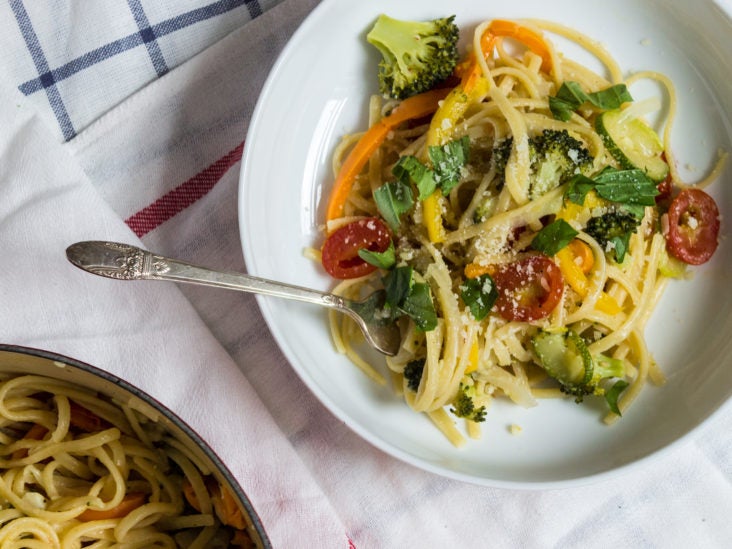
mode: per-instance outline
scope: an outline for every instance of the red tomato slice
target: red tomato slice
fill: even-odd
[[[720,227],[719,210],[713,198],[705,192],[699,189],[683,189],[671,203],[668,212],[668,229],[665,235],[669,253],[687,264],[699,265],[708,261],[716,251]]]
[[[348,224],[333,232],[326,240],[322,249],[322,263],[326,271],[333,277],[339,279],[349,279],[359,277],[373,272],[377,268],[359,257],[358,251],[363,248],[376,252],[386,251],[391,241],[391,234],[384,222],[377,218],[364,218]]]
[[[498,293],[498,297],[495,304],[498,313],[507,320],[529,322],[547,317],[560,302],[564,289],[564,280],[559,268],[549,257],[542,255],[531,255],[521,260],[498,267],[493,277]]]

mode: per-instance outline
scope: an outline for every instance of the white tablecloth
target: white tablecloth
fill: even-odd
[[[65,261],[64,248],[77,240],[102,239],[137,243],[163,254],[222,269],[245,270],[239,242],[236,196],[243,139],[261,86],[280,49],[318,0],[47,2],[12,0],[0,7],[0,250],[0,341],[56,351],[104,368],[141,387],[175,410],[205,438],[228,465],[252,500],[274,547],[610,547],[732,547],[732,414],[729,407],[684,444],[645,467],[593,485],[550,491],[513,491],[480,487],[442,478],[401,463],[366,443],[332,415],[311,395],[284,359],[266,327],[253,297],[238,293],[158,283],[121,283],[84,275]]]

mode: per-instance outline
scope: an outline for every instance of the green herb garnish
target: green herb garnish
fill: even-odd
[[[572,81],[568,81],[563,83],[556,95],[549,98],[550,109],[556,119],[567,121],[571,118],[572,113],[578,109],[585,103],[589,103],[600,109],[605,110],[618,109],[624,102],[634,101],[625,84],[617,84],[597,92],[587,93],[583,91],[579,83]]]
[[[579,234],[569,223],[562,219],[558,219],[542,228],[536,235],[530,244],[532,248],[549,256],[552,256],[565,247]]]

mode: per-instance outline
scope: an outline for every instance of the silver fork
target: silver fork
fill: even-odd
[[[104,241],[84,241],[73,244],[66,249],[67,258],[74,265],[93,274],[120,280],[161,280],[202,285],[235,290],[306,302],[331,308],[348,315],[357,322],[369,344],[382,353],[391,357],[397,354],[401,341],[399,328],[389,315],[384,315],[385,291],[378,290],[361,301],[352,301],[337,295],[239,273],[217,271],[158,255],[129,244]]]

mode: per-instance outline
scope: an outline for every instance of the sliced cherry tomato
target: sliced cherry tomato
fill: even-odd
[[[542,255],[532,255],[520,260],[498,267],[493,277],[499,294],[495,304],[497,312],[506,320],[529,322],[547,317],[560,302],[564,288],[564,281],[560,269],[549,257]]]
[[[333,277],[339,279],[349,279],[359,277],[373,272],[376,268],[359,257],[358,251],[363,248],[376,252],[383,252],[387,250],[391,241],[391,232],[384,222],[377,218],[364,218],[348,224],[333,232],[326,240],[322,249],[322,263],[326,271]]]
[[[718,208],[713,198],[705,192],[699,189],[684,189],[679,194],[670,204],[668,212],[668,229],[665,235],[669,253],[687,264],[698,265],[705,263],[711,258],[717,248],[720,225]]]

